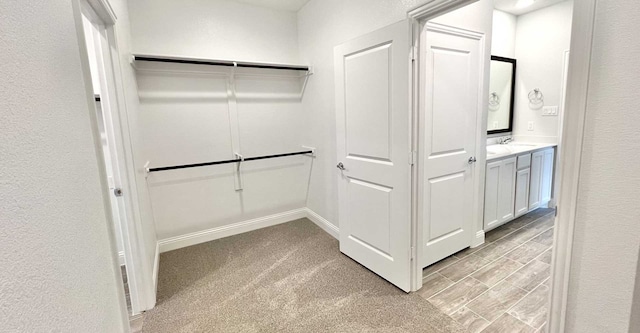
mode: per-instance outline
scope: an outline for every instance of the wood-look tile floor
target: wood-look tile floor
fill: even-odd
[[[553,243],[554,219],[553,210],[541,208],[518,218],[485,234],[485,243],[479,247],[466,249],[425,268],[423,272],[423,287],[418,293],[472,332],[543,332],[546,323],[547,303],[549,292],[548,282],[550,275],[551,252]]]

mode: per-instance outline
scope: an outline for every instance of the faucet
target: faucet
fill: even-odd
[[[513,141],[513,138],[508,136],[507,137],[503,137],[499,138],[498,142],[500,143],[498,144],[508,144],[508,143]]]

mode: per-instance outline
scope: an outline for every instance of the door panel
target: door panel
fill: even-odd
[[[543,156],[544,152],[540,151],[532,153],[531,168],[530,188],[529,197],[529,210],[537,209],[540,205],[541,196],[540,187],[541,183],[542,171]]]
[[[476,124],[479,107],[479,91],[482,86],[480,75],[481,63],[481,36],[459,34],[454,31],[448,31],[442,26],[427,23],[422,32],[420,42],[420,71],[419,122],[421,128],[419,141],[421,158],[419,188],[422,198],[419,211],[419,218],[423,224],[421,265],[425,267],[471,245],[473,220],[473,165],[468,160],[476,155]]]
[[[516,173],[516,157],[503,160],[500,172],[498,209],[499,211],[499,221],[501,224],[514,218],[515,185]]]
[[[342,252],[405,291],[410,291],[411,204],[410,127],[410,28],[409,21],[402,21],[336,47],[334,51],[336,78],[337,156],[339,162],[343,163],[339,179],[339,204],[340,248]]]
[[[517,172],[516,178],[515,211],[515,216],[513,217],[518,217],[528,212],[529,185],[530,175],[530,168],[526,168]]]
[[[485,182],[484,230],[488,229],[499,223],[498,212],[498,193],[500,169],[503,162],[499,161],[487,163]]]
[[[391,42],[371,49],[345,56],[344,61],[345,76],[346,106],[346,120],[347,152],[349,156],[367,158],[390,162],[391,156],[389,118],[390,114],[389,95],[391,85],[389,72],[392,47]]]
[[[551,198],[551,194],[553,177],[554,153],[554,149],[549,149],[544,151],[542,165],[542,169],[541,186],[540,190],[541,194],[541,205],[546,205]]]

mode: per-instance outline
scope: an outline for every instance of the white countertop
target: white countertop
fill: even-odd
[[[507,144],[496,144],[487,146],[487,161],[489,161],[506,157],[535,151],[543,149],[557,146],[557,143],[543,143],[521,142],[511,142]]]

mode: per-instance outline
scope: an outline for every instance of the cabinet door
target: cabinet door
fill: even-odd
[[[499,223],[498,212],[498,194],[499,178],[502,161],[496,161],[488,163],[487,164],[485,182],[485,191],[484,214],[484,228],[488,229]]]
[[[541,191],[542,167],[544,151],[539,151],[532,154],[531,167],[531,173],[529,189],[529,211],[540,207],[541,201]]]
[[[499,221],[501,224],[514,218],[515,185],[516,171],[516,157],[514,157],[503,160],[500,170],[498,196],[498,213]]]
[[[516,218],[528,212],[529,208],[529,190],[530,172],[530,168],[528,168],[517,171],[516,178],[515,208],[515,216]]]
[[[546,205],[550,201],[552,192],[552,187],[554,168],[554,149],[549,149],[544,151],[542,163],[541,190],[540,188],[541,196],[541,205]]]

